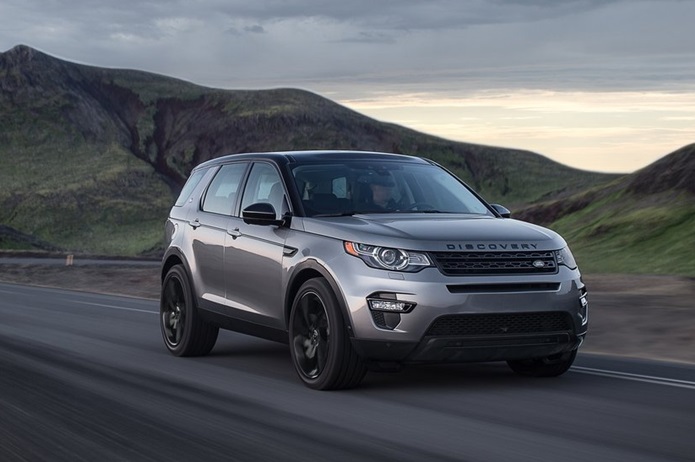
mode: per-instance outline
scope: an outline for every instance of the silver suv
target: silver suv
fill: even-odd
[[[433,161],[411,156],[368,152],[312,151],[241,154],[222,157],[200,164],[192,172],[166,222],[167,249],[163,259],[160,323],[165,345],[176,356],[205,355],[212,350],[220,328],[290,344],[291,359],[302,382],[314,389],[337,389],[357,386],[368,370],[391,370],[407,363],[505,361],[516,373],[533,376],[558,376],[570,368],[587,331],[588,309],[586,290],[573,257],[564,240],[551,230],[511,219],[508,209],[487,203],[459,179]]]

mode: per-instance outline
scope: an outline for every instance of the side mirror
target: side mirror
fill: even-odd
[[[501,205],[497,204],[491,204],[491,207],[503,218],[511,218],[511,211],[510,211],[505,207]]]
[[[249,205],[242,212],[242,218],[245,223],[255,225],[263,225],[267,226],[270,225],[281,226],[285,224],[285,220],[276,220],[276,212],[274,208],[270,203],[264,202],[260,202]]]

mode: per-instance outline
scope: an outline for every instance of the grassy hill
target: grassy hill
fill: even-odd
[[[695,144],[691,144],[672,153],[638,172],[618,179],[605,185],[593,188],[561,201],[548,201],[520,211],[515,217],[548,226],[562,234],[571,245],[579,263],[585,272],[646,273],[695,275]]]
[[[531,152],[453,142],[371,119],[310,92],[288,89],[241,91],[210,89],[175,79],[139,71],[97,68],[63,61],[22,45],[0,54],[0,223],[5,231],[0,233],[0,247],[54,247],[80,252],[132,255],[154,252],[161,248],[163,220],[192,166],[214,157],[238,152],[304,149],[351,149],[395,152],[428,157],[450,168],[492,202],[500,202],[512,208],[545,199],[567,196],[618,177],[568,168]]]

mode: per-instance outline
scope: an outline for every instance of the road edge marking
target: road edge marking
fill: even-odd
[[[670,386],[695,390],[695,382],[691,381],[674,379],[652,376],[612,371],[578,366],[574,366],[569,370],[579,373],[634,381]]]

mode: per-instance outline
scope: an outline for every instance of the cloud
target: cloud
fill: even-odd
[[[180,17],[166,17],[154,19],[153,24],[163,35],[170,35],[188,32],[202,26],[203,22],[194,18]]]
[[[311,85],[334,75],[370,84],[388,83],[401,84],[500,88],[505,87],[576,89],[592,87],[648,89],[674,83],[690,82],[695,74],[695,37],[691,32],[690,18],[695,17],[695,2],[668,0],[635,2],[615,0],[384,0],[293,0],[246,0],[152,1],[126,0],[110,3],[87,0],[7,0],[0,5],[0,42],[6,50],[18,43],[26,43],[56,55],[99,65],[147,66],[148,70],[174,70],[173,59],[182,67],[174,75],[198,80],[190,64],[200,62],[199,51],[218,61],[207,66],[208,74],[220,75],[201,84],[247,85],[253,82],[285,86],[296,81]],[[250,59],[249,66],[231,74],[223,63]],[[275,68],[285,62],[284,55],[298,66]],[[270,75],[276,76],[272,82],[258,78]],[[246,35],[258,37],[252,42],[244,41]],[[230,36],[241,40],[229,43]]]
[[[259,0],[252,2],[241,0],[220,2],[216,6],[222,14],[261,21],[300,20],[310,17],[321,18],[340,23],[344,22],[387,30],[421,30],[425,29],[458,28],[476,25],[516,22],[530,22],[538,20],[569,15],[598,8],[622,0],[571,0],[567,1],[545,0],[530,1],[522,0],[430,0],[426,2],[419,0],[381,0],[377,2],[370,0],[331,1],[319,0],[297,0],[290,2],[279,0]]]
[[[340,43],[357,43],[380,44],[389,44],[396,43],[396,41],[392,36],[385,33],[377,32],[362,31],[358,34],[353,36],[347,37],[340,39],[334,41]]]
[[[265,29],[261,26],[257,24],[253,24],[255,25],[244,27],[244,31],[252,33],[258,33],[260,34],[265,33]]]
[[[450,133],[457,132],[468,117],[481,119],[491,129],[530,121],[529,117],[553,113],[580,120],[597,113],[609,118],[614,108],[625,107],[644,115],[637,102],[651,108],[649,123],[675,125],[680,137],[686,124],[692,125],[692,110],[678,106],[677,99],[690,102],[695,92],[695,36],[692,32],[695,1],[669,0],[266,0],[122,0],[118,1],[76,0],[3,0],[0,4],[0,51],[23,43],[64,59],[100,66],[134,68],[169,75],[212,87],[247,88],[297,87],[320,93],[355,108],[376,111],[390,121],[421,119],[425,113],[431,121],[418,127],[446,126]],[[557,102],[551,95],[595,95],[595,99]],[[660,98],[660,111],[652,110],[651,97]],[[463,134],[473,137],[475,130]],[[406,110],[418,116],[404,115]]]

